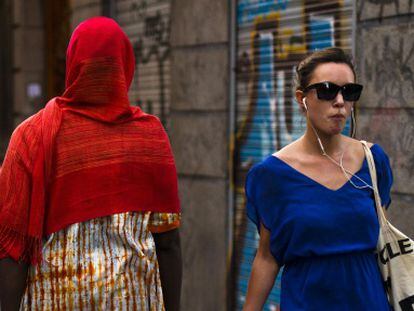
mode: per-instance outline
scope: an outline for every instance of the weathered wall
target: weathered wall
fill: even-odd
[[[226,310],[227,296],[226,284],[227,278],[226,260],[228,248],[227,241],[228,208],[227,203],[228,119],[228,88],[229,84],[228,61],[228,20],[229,12],[228,1],[216,0],[173,0],[171,8],[171,49],[172,53],[171,68],[171,107],[170,118],[171,126],[170,135],[178,169],[183,218],[182,223],[182,238],[184,269],[183,280],[182,310]]]
[[[41,104],[44,100],[44,93],[45,87],[44,78],[45,74],[44,65],[44,26],[42,1],[36,0],[17,0],[13,2],[13,65],[13,101],[14,127],[34,112]]]
[[[413,1],[365,0],[359,0],[357,4],[358,12],[356,50],[356,58],[361,80],[365,87],[360,103],[358,122],[359,124],[358,136],[381,145],[389,155],[394,175],[394,184],[392,194],[393,202],[390,209],[390,218],[395,225],[410,236],[414,237],[414,126],[414,7]]]

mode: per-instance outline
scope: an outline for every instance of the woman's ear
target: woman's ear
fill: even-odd
[[[301,111],[305,112],[306,110],[306,108],[303,102],[304,98],[305,98],[305,94],[300,90],[296,90],[295,94],[296,100],[299,106]]]

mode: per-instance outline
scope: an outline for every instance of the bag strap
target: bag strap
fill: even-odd
[[[364,150],[368,165],[371,177],[373,190],[375,199],[375,203],[377,212],[378,219],[381,226],[385,226],[388,222],[385,215],[383,208],[381,205],[381,199],[379,193],[377,181],[377,176],[375,164],[373,156],[371,151],[366,141],[361,140]]]

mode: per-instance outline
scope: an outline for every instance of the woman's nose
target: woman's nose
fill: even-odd
[[[345,103],[344,102],[343,95],[342,97],[342,93],[340,90],[334,100],[334,103],[333,103],[335,107],[340,107],[344,106]]]

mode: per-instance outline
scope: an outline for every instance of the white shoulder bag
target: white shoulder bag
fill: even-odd
[[[375,201],[380,230],[377,246],[377,255],[378,263],[387,291],[389,300],[395,311],[414,311],[414,241],[401,232],[389,223],[385,216],[381,203],[377,182],[377,177],[374,159],[370,149],[365,141],[361,141],[363,144],[369,168],[374,190]]]

